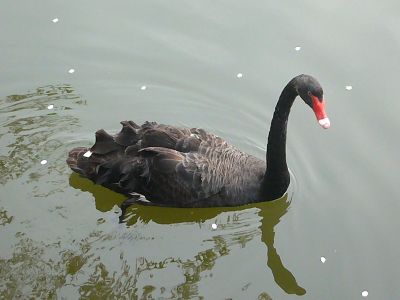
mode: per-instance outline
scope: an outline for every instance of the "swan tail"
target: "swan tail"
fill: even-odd
[[[140,191],[140,186],[144,180],[142,177],[146,170],[146,166],[143,159],[141,157],[131,156],[118,152],[117,151],[105,154],[97,154],[91,151],[90,148],[78,147],[71,150],[68,155],[67,163],[73,171],[91,180],[95,183],[105,186],[111,189],[124,194],[128,194],[134,191]]]
[[[78,147],[73,149],[68,153],[67,163],[70,168],[75,172],[84,176],[87,177],[84,170],[78,167],[78,159],[84,155],[88,150],[89,152],[89,148],[82,147]]]
[[[137,131],[138,126],[131,121],[124,121],[122,130],[114,136],[111,135],[102,129],[96,132],[96,143],[91,147],[78,147],[71,150],[68,155],[67,163],[73,171],[91,180],[97,184],[100,184],[119,192],[126,194],[139,189],[142,174],[145,173],[145,165],[143,159],[138,154],[140,147],[140,136]]]

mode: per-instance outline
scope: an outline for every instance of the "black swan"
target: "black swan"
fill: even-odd
[[[70,150],[67,162],[71,169],[96,183],[131,197],[127,203],[139,202],[150,205],[184,207],[236,206],[250,203],[274,200],[285,194],[289,185],[290,177],[286,161],[286,135],[288,118],[292,104],[298,95],[312,108],[320,125],[325,129],[331,127],[324,108],[323,90],[316,79],[308,75],[299,75],[292,79],[282,91],[276,106],[270,128],[268,139],[266,162],[240,151],[219,137],[198,128],[181,128],[146,121],[141,127],[132,121],[122,121],[122,131],[113,136],[102,130],[96,131],[96,143],[90,148],[80,147]]]

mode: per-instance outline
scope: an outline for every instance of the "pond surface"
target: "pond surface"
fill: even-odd
[[[74,299],[78,298],[175,299],[309,299],[385,299],[397,299],[399,295],[400,262],[398,233],[400,226],[398,137],[400,102],[397,97],[400,68],[400,1],[246,1],[19,1],[3,0],[0,4],[0,123],[0,299],[23,298]],[[293,179],[287,196],[274,202],[234,208],[176,209],[134,206],[129,210],[126,222],[119,223],[119,206],[124,197],[73,174],[64,162],[71,147],[93,145],[95,131],[101,127],[113,133],[119,131],[121,120],[151,121],[182,126],[201,127],[224,138],[239,148],[264,159],[267,133],[276,101],[282,89],[291,78],[302,73],[314,75],[323,84],[332,126],[328,131],[320,129],[312,112],[300,100],[295,103],[289,121],[287,155]]]

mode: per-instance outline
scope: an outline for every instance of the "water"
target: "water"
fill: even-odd
[[[119,298],[292,299],[294,294],[306,299],[379,299],[399,298],[400,263],[398,253],[399,204],[398,139],[400,102],[396,98],[400,64],[399,3],[395,1],[337,1],[326,3],[314,1],[247,2],[237,1],[91,1],[79,2],[43,1],[39,3],[3,0],[0,5],[1,48],[0,71],[0,298]],[[129,210],[127,223],[118,224],[119,208],[124,197],[72,174],[65,162],[67,150],[75,146],[93,144],[95,130],[102,128],[114,132],[119,130],[119,120],[132,119],[139,123],[148,120],[184,126],[202,127],[223,137],[244,151],[263,158],[267,131],[278,94],[290,78],[301,73],[308,73],[318,78],[324,88],[332,127],[328,130],[320,129],[311,111],[298,100],[293,107],[288,130],[288,161],[293,177],[288,196],[275,202],[227,209],[175,209],[134,206]]]

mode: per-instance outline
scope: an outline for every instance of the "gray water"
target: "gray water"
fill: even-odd
[[[398,136],[400,103],[397,94],[400,69],[400,5],[398,1],[181,1],[20,1],[2,0],[0,9],[0,299],[24,298],[73,299],[80,298],[183,299],[291,299],[300,296],[304,299],[364,299],[362,292],[368,292],[367,299],[397,299],[400,295],[400,268],[398,231],[400,227]],[[289,122],[287,155],[293,179],[287,196],[274,202],[228,209],[175,209],[135,206],[130,209],[126,223],[118,223],[119,207],[124,197],[71,173],[65,162],[67,151],[75,146],[90,146],[94,141],[94,133],[99,127],[115,133],[121,120],[151,121],[182,126],[201,127],[222,137],[246,152],[264,159],[267,132],[277,98],[285,84],[301,72],[315,76],[324,88],[331,129],[321,130],[311,110],[298,100],[293,107]]]

